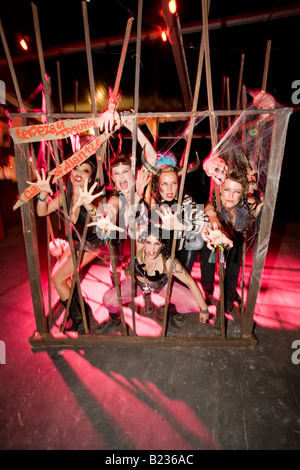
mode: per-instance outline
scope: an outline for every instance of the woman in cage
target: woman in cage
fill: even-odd
[[[233,242],[233,246],[228,250],[224,250],[225,271],[224,282],[225,312],[229,314],[232,310],[234,305],[234,301],[238,298],[236,290],[241,265],[243,244],[248,231],[252,227],[260,212],[263,203],[249,196],[249,184],[247,172],[245,165],[233,165],[229,170],[224,181],[220,186],[220,205],[217,204],[216,191],[215,191],[211,201],[206,204],[205,211],[212,224],[217,224],[218,228],[226,234]],[[201,269],[205,274],[202,284],[205,292],[208,296],[212,296],[214,287],[214,262],[208,252],[207,258],[201,257]],[[220,314],[219,314],[215,325],[219,327]]]
[[[167,232],[167,239],[163,239],[163,231],[161,227],[149,222],[144,230],[139,236],[137,243],[137,247],[134,267],[136,290],[136,295],[157,293],[164,299],[167,291],[168,275],[171,261],[170,256],[170,239]],[[198,285],[178,260],[174,259],[172,267],[172,272],[175,278],[181,282],[174,281],[171,289],[170,300],[176,307],[178,312],[184,315],[190,312],[199,312],[199,322],[204,323],[208,320],[209,314],[208,309]],[[104,294],[103,303],[108,310],[111,318],[119,318],[119,305],[116,288],[115,288]],[[131,303],[131,279],[126,279],[120,284],[122,304]],[[163,306],[159,309],[162,315]],[[172,316],[170,320],[172,323]]]
[[[117,277],[119,283],[121,280],[121,271],[125,260],[124,249],[124,243],[127,236],[134,236],[130,222],[131,211],[134,212],[135,224],[137,220],[148,220],[148,206],[145,202],[142,197],[144,189],[149,181],[149,172],[144,168],[138,169],[135,181],[132,177],[131,158],[123,153],[120,153],[110,160],[109,164],[110,168],[110,176],[112,183],[113,190],[108,199],[107,204],[100,204],[97,209],[93,214],[93,221],[88,225],[91,227],[95,226],[99,228],[106,240],[110,237],[114,257]],[[120,324],[121,320],[119,316],[113,316],[101,323],[98,327],[96,333],[105,333]],[[112,284],[115,288],[115,281],[112,264],[110,264],[110,275]],[[135,184],[134,199],[134,206],[131,205],[131,189]]]
[[[209,243],[213,238],[215,244],[222,243],[232,243],[219,231],[211,231],[209,221],[204,212],[186,192],[184,195],[180,209],[178,206],[178,194],[181,171],[176,165],[176,159],[174,155],[170,153],[166,154],[157,153],[153,146],[140,129],[137,127],[137,139],[143,149],[142,156],[142,160],[143,166],[141,172],[147,170],[147,179],[141,186],[141,190],[137,189],[140,198],[142,197],[144,189],[149,181],[149,172],[155,174],[152,186],[152,192],[153,196],[150,208],[152,218],[155,213],[154,218],[160,216],[164,223],[164,228],[168,227],[170,231],[170,236],[173,237],[174,230],[177,230],[178,240],[176,254],[184,268],[190,273],[195,260],[199,251],[204,243],[202,234]],[[120,123],[121,121],[114,105],[109,103],[108,110],[103,113],[102,118],[102,123],[100,130],[106,129],[107,131],[112,129],[115,122]],[[174,322],[178,329],[185,321],[188,315],[180,315],[172,304],[169,312],[174,318]],[[123,122],[124,126],[133,134],[133,120],[127,117]],[[145,296],[146,310],[151,311],[152,307],[148,296]],[[196,164],[189,166],[188,172],[197,170],[199,163],[198,158]],[[121,322],[118,317],[115,322]],[[111,318],[108,323],[112,323]]]
[[[105,225],[105,220],[109,223],[116,223],[126,233],[126,221],[120,224],[120,219],[128,214],[127,200],[126,195],[130,196],[131,178],[131,174],[130,159],[126,160],[124,156],[111,161],[111,172],[115,187],[116,194],[112,196],[108,201],[108,209],[105,216],[98,210],[99,218],[95,217],[95,221],[89,225],[100,225],[102,230],[106,230]],[[169,244],[173,243],[169,232],[175,229],[184,230],[184,224],[178,219],[169,206],[159,206],[158,215],[152,219],[152,222],[158,222],[158,216],[160,216],[163,227],[168,228],[164,232],[169,239]],[[171,319],[169,326],[169,330],[175,332],[179,332],[179,326],[182,326],[185,321],[188,312],[180,307],[177,311],[178,298],[175,298],[175,293],[170,298],[171,305],[176,304],[170,314]],[[109,319],[104,321],[95,331],[96,334],[102,334],[106,333],[112,328],[120,324],[121,321],[118,309],[114,311],[108,308],[109,312]],[[206,235],[207,242],[220,243],[230,243],[227,237],[219,231],[212,231],[207,228]],[[195,282],[185,268],[177,260],[175,265],[180,268],[178,280],[185,284],[187,279],[194,286]],[[144,294],[146,304],[151,303],[150,294],[153,289],[145,286],[142,290]],[[166,171],[176,178],[177,185],[175,192],[176,194],[178,188],[177,171],[173,166],[169,166]],[[146,206],[144,212],[140,209],[138,214],[144,216],[144,223],[148,221],[148,217],[149,213]],[[162,309],[156,309],[156,316],[162,322]],[[159,280],[158,285],[161,285],[160,274],[156,280],[155,274],[152,281]],[[129,287],[130,281],[123,285],[123,289]],[[167,196],[172,201],[175,199],[168,192]],[[148,311],[153,311],[153,308],[148,306]],[[140,196],[137,194],[137,201],[140,201]],[[200,234],[203,227],[197,229]],[[167,283],[167,278],[165,274],[163,277]],[[148,176],[143,182],[148,182]],[[138,187],[143,188],[143,183]],[[116,292],[116,288],[110,292]],[[185,278],[181,279],[184,273]],[[141,206],[145,204],[143,200]],[[178,292],[177,287],[174,292]],[[139,249],[137,245],[137,254]],[[126,289],[126,298],[128,293]],[[124,203],[120,205],[120,201]],[[142,282],[138,277],[138,281]],[[154,283],[153,288],[156,288]],[[118,214],[119,219],[116,218]],[[106,307],[105,301],[103,301]],[[176,316],[174,315],[175,310]]]
[[[176,257],[189,274],[199,253],[200,256],[202,249],[208,242],[210,247],[213,239],[213,244],[223,243],[230,246],[232,245],[231,240],[223,233],[218,230],[211,230],[211,225],[209,219],[202,208],[196,203],[187,191],[184,191],[180,208],[178,205],[178,195],[180,182],[181,170],[176,165],[176,157],[172,154],[158,155],[154,168],[142,156],[142,160],[147,169],[154,174],[152,187],[154,203],[158,214],[163,221],[163,228],[169,228],[172,240],[176,229]],[[175,324],[179,327],[183,325],[186,320],[187,316],[179,313],[174,305],[170,305],[170,313],[173,318]],[[198,161],[194,167],[190,166],[187,171],[193,171],[198,164]]]
[[[68,213],[68,221],[71,226],[72,237],[75,247],[79,249],[88,213],[94,215],[94,206],[92,203],[95,199],[100,197],[102,193],[92,194],[98,184],[95,182],[96,168],[95,162],[91,158],[77,166],[70,172],[67,183],[66,196],[66,202]],[[71,279],[74,272],[74,266],[69,245],[65,240],[57,239],[51,242],[50,247],[51,253],[58,259],[51,273],[51,278],[62,304],[66,307],[70,295]],[[36,184],[40,191],[37,197],[37,204],[36,209],[38,217],[46,216],[61,209],[62,205],[62,198],[60,193],[51,199],[53,193],[50,182],[51,176],[46,176],[44,169],[42,169],[40,174],[36,171],[37,180]],[[101,242],[93,228],[88,228],[80,266],[82,267],[86,265],[96,257]],[[69,331],[76,331],[82,335],[85,331],[77,289],[75,287],[69,309],[69,314],[73,324],[65,329]],[[91,314],[91,309],[84,299],[84,304],[87,322]]]
[[[154,175],[152,186],[152,193],[151,210],[155,204],[156,208],[160,210],[160,215],[165,214],[167,208],[173,208],[177,213],[179,219],[182,223],[180,225],[181,229],[178,235],[178,240],[176,254],[180,261],[187,270],[190,273],[199,251],[203,245],[202,233],[205,226],[209,226],[209,221],[204,212],[186,192],[183,197],[181,208],[178,208],[178,194],[180,177],[182,170],[177,167],[177,162],[175,156],[171,153],[157,153],[153,146],[138,126],[137,128],[137,139],[142,148],[142,162],[145,168]],[[107,110],[102,114],[100,124],[100,130],[105,130],[107,132],[113,129],[115,123],[120,124],[122,120],[116,110],[117,102],[112,100],[109,96]],[[127,113],[126,119],[123,119],[123,124],[133,135],[133,121]],[[199,167],[199,159],[197,155],[197,160],[195,164],[189,166],[187,172],[194,171]],[[172,233],[175,222],[170,220],[172,227]],[[172,211],[168,211],[169,217]]]

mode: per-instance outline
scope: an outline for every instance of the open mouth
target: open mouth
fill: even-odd
[[[128,182],[126,181],[120,181],[120,188],[123,189],[123,190],[128,188]]]
[[[82,182],[82,177],[81,176],[77,176],[77,174],[74,178],[74,181],[78,182]]]
[[[218,185],[219,183],[220,185],[223,183],[223,179],[217,176],[215,176],[215,179]]]

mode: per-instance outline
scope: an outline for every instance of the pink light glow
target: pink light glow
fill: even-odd
[[[203,445],[209,449],[219,448],[208,430],[197,416],[184,401],[171,399],[163,394],[152,382],[141,383],[133,377],[129,380],[120,374],[111,371],[109,375],[94,367],[84,358],[72,351],[64,351],[64,357],[80,380],[99,403],[99,413],[105,413],[111,422],[111,426],[115,426],[117,432],[122,431],[132,449],[149,450],[161,449],[176,450],[176,449],[187,450],[195,449],[195,444],[199,445],[199,441],[203,440]]]

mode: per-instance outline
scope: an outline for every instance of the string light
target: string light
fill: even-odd
[[[171,14],[174,14],[175,13],[177,9],[176,0],[170,0],[168,6],[169,6],[169,10]]]

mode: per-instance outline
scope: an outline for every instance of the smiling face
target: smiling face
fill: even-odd
[[[151,234],[145,239],[144,244],[144,246],[145,254],[149,261],[153,260],[158,257],[161,251],[163,244],[156,238]]]
[[[131,167],[127,165],[121,164],[118,165],[113,167],[111,171],[112,173],[112,179],[116,187],[116,189],[120,191],[125,195],[129,193],[131,189],[132,182],[131,171]]]
[[[88,163],[83,163],[83,164],[76,166],[72,171],[70,177],[72,183],[74,187],[83,187],[84,185],[85,180],[91,181],[92,173],[92,168],[90,164]]]
[[[167,173],[163,173],[159,176],[158,185],[158,189],[162,199],[168,201],[172,201],[175,197],[177,195],[179,183],[178,182],[178,177],[176,173],[174,172],[165,172]]]
[[[244,190],[242,184],[236,181],[230,180],[231,179],[226,179],[224,183],[223,183],[221,187],[220,194],[221,201],[224,207],[228,210],[232,209],[238,204],[240,200],[243,195]]]

